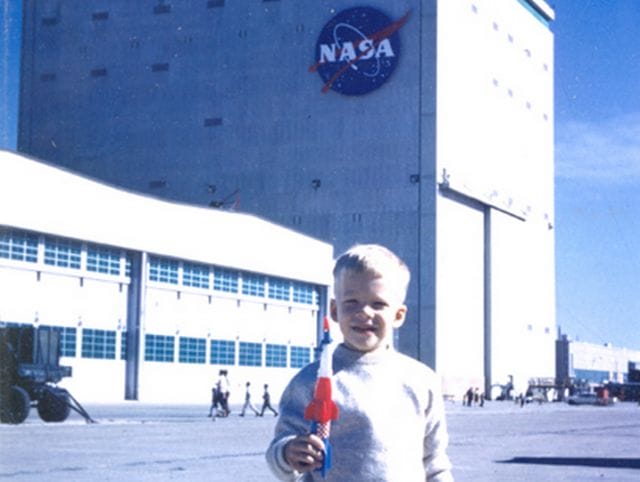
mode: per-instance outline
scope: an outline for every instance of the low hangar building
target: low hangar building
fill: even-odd
[[[0,153],[0,231],[0,323],[55,327],[61,331],[63,364],[72,366],[73,376],[60,383],[82,402],[112,402],[126,399],[153,402],[209,403],[211,389],[219,369],[226,368],[236,396],[244,397],[244,382],[251,381],[257,392],[267,382],[276,398],[293,373],[313,359],[319,322],[325,314],[333,255],[332,246],[254,216],[176,203],[128,192],[7,151]]]

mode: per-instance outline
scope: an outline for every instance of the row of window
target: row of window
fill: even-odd
[[[310,362],[311,349],[307,347],[273,344],[214,339],[209,342],[209,363],[219,365],[282,367],[301,368]],[[81,358],[104,359],[116,359],[116,330],[82,329]],[[145,339],[144,361],[175,362],[175,336],[146,334]],[[179,363],[207,364],[207,340],[203,338],[178,337],[178,349],[177,358]],[[72,327],[54,327],[60,334],[61,357],[76,357],[77,329]],[[122,332],[119,359],[126,359],[126,332]]]
[[[171,13],[171,4],[165,2],[161,2],[153,7],[153,14],[159,15]],[[94,21],[104,21],[109,19],[109,12],[107,11],[92,12],[91,19]],[[53,26],[58,24],[58,16],[42,17],[42,26]],[[206,8],[217,8],[225,6],[225,0],[206,0]],[[276,2],[281,0],[262,0],[262,2]]]
[[[276,300],[313,305],[318,303],[318,294],[313,285],[307,283],[253,273],[207,265],[180,261],[163,257],[151,256],[149,263],[149,280],[159,283],[226,292]]]
[[[177,337],[165,335],[146,334],[144,340],[144,360],[149,361],[173,363],[177,359],[178,363],[199,364],[232,365],[262,367],[301,368],[311,361],[311,347],[215,339],[209,340],[207,352],[207,342],[206,338],[188,337]],[[117,339],[115,330],[109,330],[82,328],[81,358],[104,359],[116,360]],[[77,328],[72,327],[54,327],[60,334],[61,357],[76,357]],[[119,356],[121,360],[126,359],[127,345],[126,332],[122,332]],[[178,350],[176,355],[176,337]]]
[[[218,365],[233,365],[257,367],[280,367],[301,368],[310,362],[311,356],[311,347],[291,346],[278,344],[214,339],[209,342],[208,363]],[[176,357],[176,336],[146,334],[145,338],[144,361],[169,362],[174,362]],[[207,364],[207,340],[203,338],[183,337],[178,337],[177,361],[181,363],[202,364]]]
[[[313,305],[318,303],[317,289],[312,284],[224,268],[155,256],[149,256],[149,278],[152,282],[239,294],[256,297]],[[0,258],[36,264],[40,258],[45,265],[86,271],[116,276],[130,276],[130,261],[123,250],[51,236],[41,236],[25,231],[0,228]]]
[[[51,236],[41,236],[25,231],[0,228],[0,258],[31,263],[37,263],[40,258],[45,265],[82,270],[83,264],[86,271],[118,276],[124,273],[127,277],[130,272],[130,262],[124,255],[122,250],[112,248],[91,243],[87,243]],[[83,261],[83,251],[86,252],[85,261]]]
[[[594,383],[602,383],[610,380],[610,375],[609,371],[588,369],[574,369],[574,377],[579,379]],[[617,376],[617,372],[615,375]]]
[[[500,32],[500,27],[498,23],[494,20],[492,23],[492,29],[496,32]],[[508,33],[506,37],[510,44],[515,44],[515,39],[512,34]],[[528,48],[524,48],[523,52],[528,58],[532,58],[532,51]],[[478,14],[478,8],[475,4],[471,4],[471,9],[474,14]],[[517,0],[522,4],[528,6],[528,0]],[[544,62],[543,67],[544,71],[548,71],[548,64]]]

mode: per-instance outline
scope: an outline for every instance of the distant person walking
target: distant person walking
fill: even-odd
[[[465,396],[463,401],[463,405],[469,406],[470,408],[471,404],[472,406],[474,393],[473,391],[473,387],[468,387],[470,388],[466,391]]]
[[[240,416],[244,416],[247,409],[248,408],[250,408],[257,417],[259,414],[258,410],[255,408],[251,402],[250,384],[247,380],[246,384],[245,401],[241,411]]]
[[[278,412],[271,406],[270,401],[270,395],[268,391],[268,384],[265,384],[264,386],[263,401],[263,405],[260,413],[259,416],[263,416],[266,409],[267,409],[271,410],[274,414],[274,416],[278,416]]]
[[[213,417],[214,422],[216,417],[218,416],[219,408],[221,400],[220,385],[219,379],[213,386],[211,390],[211,404],[209,412],[208,417]]]
[[[220,402],[222,409],[222,416],[227,417],[230,412],[229,405],[230,385],[227,376],[229,371],[225,370],[219,370],[219,380],[218,380],[220,395]]]

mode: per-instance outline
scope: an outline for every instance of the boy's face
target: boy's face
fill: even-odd
[[[406,313],[406,308],[398,281],[393,277],[381,277],[369,272],[355,272],[347,269],[342,271],[335,281],[335,299],[331,301],[331,317],[338,322],[346,345],[355,350],[363,352],[368,352],[391,345],[393,329],[401,326],[404,321]]]

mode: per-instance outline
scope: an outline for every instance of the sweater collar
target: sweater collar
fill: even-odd
[[[335,348],[334,356],[340,363],[345,365],[360,364],[364,364],[368,365],[377,364],[385,360],[390,356],[396,352],[392,347],[382,348],[369,352],[363,352],[355,350],[342,343]]]

